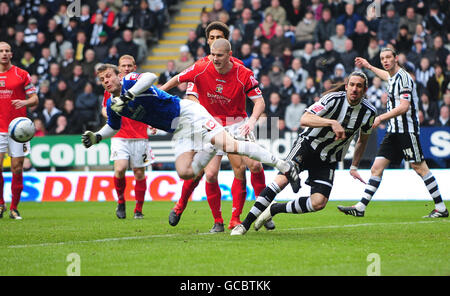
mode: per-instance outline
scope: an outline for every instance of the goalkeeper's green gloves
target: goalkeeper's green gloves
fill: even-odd
[[[88,148],[95,144],[99,143],[102,139],[102,136],[99,134],[95,134],[91,131],[87,131],[82,134],[82,142],[85,147]]]

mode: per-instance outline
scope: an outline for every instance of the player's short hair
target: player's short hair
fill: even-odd
[[[226,49],[224,50],[228,52],[231,51],[231,46],[230,42],[226,39],[216,39],[211,46],[211,48],[215,48],[217,49],[221,48]]]
[[[117,76],[120,72],[117,66],[116,65],[105,63],[107,64],[101,64],[97,69],[97,75],[98,75],[103,72],[109,69],[113,69],[114,72]]]
[[[393,54],[394,58],[395,57],[397,56],[397,52],[392,48],[388,47],[385,47],[380,50],[380,55],[382,52],[389,51]]]
[[[136,64],[136,62],[133,56],[129,55],[123,55],[119,58],[118,63],[120,66],[120,62],[125,59],[128,59],[132,61],[135,66]]]
[[[206,33],[206,38],[209,39],[209,35],[212,30],[218,30],[224,33],[224,38],[228,40],[229,38],[230,32],[229,28],[225,23],[218,21],[212,21],[207,27],[205,31]]]

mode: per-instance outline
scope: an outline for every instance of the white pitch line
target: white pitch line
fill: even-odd
[[[164,238],[180,236],[185,234],[178,233],[176,234],[159,234],[143,236],[123,237],[112,238],[108,238],[92,240],[70,241],[63,242],[45,243],[36,244],[14,245],[7,246],[7,248],[25,248],[38,247],[57,246],[75,244],[96,243],[117,241],[128,240],[136,240],[158,238]],[[363,223],[359,224],[337,225],[318,226],[297,228],[279,229],[276,231],[299,231],[319,229],[348,228],[355,227],[373,226],[392,225],[402,225],[421,224],[425,224],[445,222],[450,222],[446,220],[442,221],[435,221],[427,221],[405,222],[381,223]],[[212,233],[194,233],[190,235],[209,235]]]

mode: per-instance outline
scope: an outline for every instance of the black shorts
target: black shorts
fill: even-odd
[[[299,137],[294,144],[286,159],[294,161],[298,164],[301,170],[308,170],[308,179],[304,182],[311,187],[311,194],[320,193],[327,198],[329,198],[333,184],[335,172],[337,166],[337,162],[329,163],[331,162],[326,162],[320,159],[320,153],[313,150],[307,141]]]
[[[389,160],[394,164],[400,164],[402,160],[409,162],[419,163],[423,161],[424,157],[421,146],[420,142],[419,135],[415,133],[386,133],[386,134],[378,150],[377,157],[383,157]]]

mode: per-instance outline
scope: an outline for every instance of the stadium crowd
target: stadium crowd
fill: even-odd
[[[259,82],[266,103],[265,124],[270,127],[270,118],[279,118],[276,124],[280,132],[300,130],[299,119],[307,106],[319,99],[319,95],[341,81],[355,69],[354,59],[358,56],[364,57],[373,65],[381,68],[379,54],[382,47],[393,47],[399,55],[399,62],[415,79],[421,103],[419,116],[422,126],[450,126],[449,114],[450,106],[450,34],[449,1],[436,1],[382,1],[381,14],[366,12],[372,1],[308,0],[215,0],[212,9],[201,11],[198,28],[189,32],[186,44],[180,47],[180,59],[167,61],[167,71],[160,73],[159,84],[163,83],[199,59],[210,53],[205,38],[205,27],[212,21],[220,20],[229,26],[233,55],[243,61],[254,73]],[[48,134],[79,134],[88,129],[95,129],[101,125],[100,106],[103,90],[95,75],[95,68],[98,63],[117,63],[120,56],[126,54],[134,56],[138,65],[146,58],[150,46],[162,38],[163,29],[169,24],[169,9],[178,0],[81,0],[81,16],[69,17],[68,6],[71,2],[62,0],[15,0],[0,2],[0,39],[11,44],[14,55],[13,64],[28,71],[38,90],[39,105],[29,110],[29,116],[34,119],[37,129],[36,136]],[[365,71],[371,81],[366,97],[381,112],[385,112],[388,95],[384,84],[369,71]],[[170,92],[183,97],[186,85],[181,85]],[[252,105],[247,103],[249,113]]]

